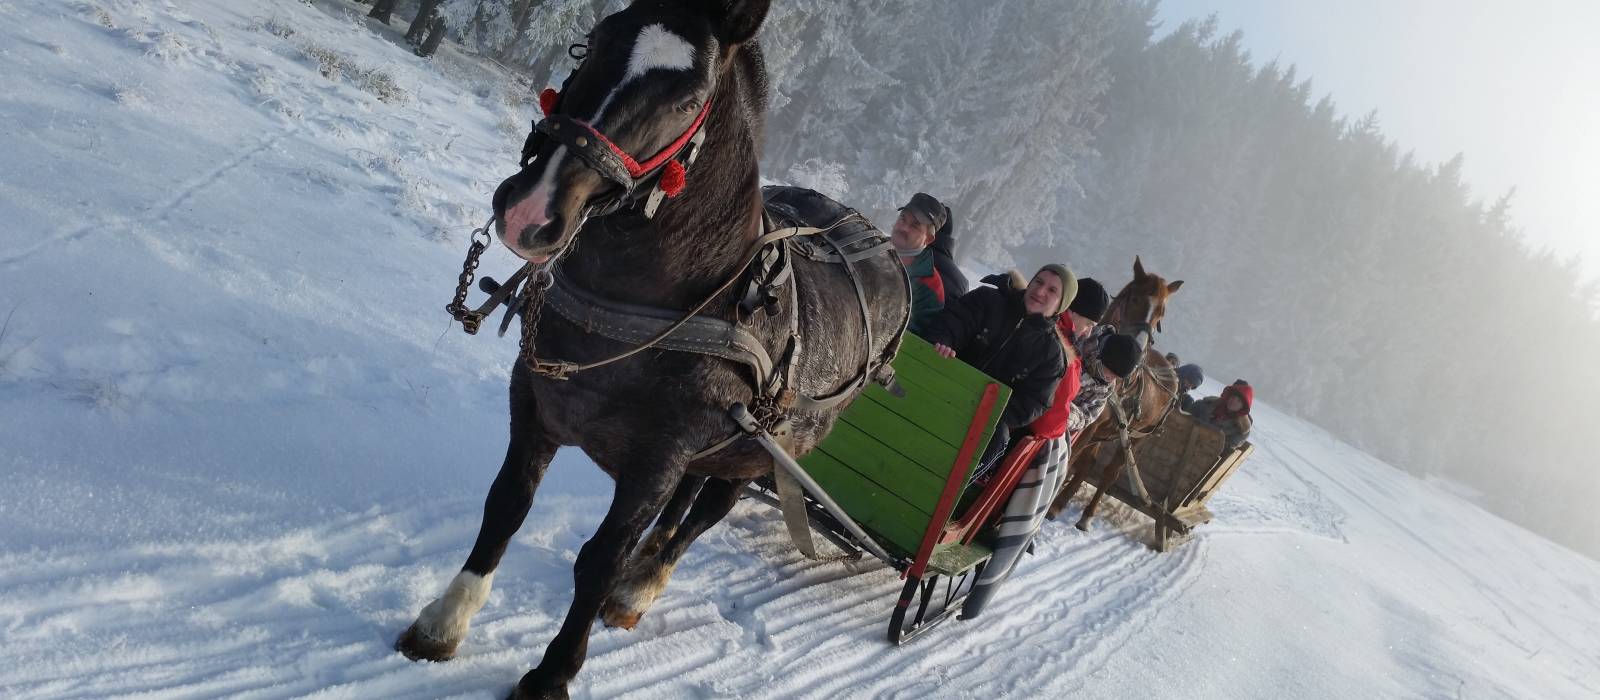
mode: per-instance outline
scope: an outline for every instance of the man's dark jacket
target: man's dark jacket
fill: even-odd
[[[953,212],[946,206],[946,222],[936,233],[934,242],[929,246],[934,251],[934,262],[945,289],[944,297],[948,301],[968,293],[968,282],[955,260],[955,244],[953,232]]]
[[[929,342],[947,345],[956,351],[959,358],[1009,386],[1014,391],[1002,415],[1002,424],[1013,431],[1026,426],[1045,412],[1064,373],[1064,356],[1059,338],[1051,321],[1042,315],[1026,313],[1023,302],[1024,289],[1011,289],[1004,274],[984,278],[984,282],[998,284],[1000,288],[983,286],[955,299],[947,299],[945,310],[929,324],[924,336]]]

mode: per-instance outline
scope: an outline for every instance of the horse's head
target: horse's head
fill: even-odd
[[[588,217],[609,214],[659,186],[670,196],[683,186],[682,158],[700,133],[711,110],[712,98],[740,44],[753,39],[767,13],[769,0],[640,0],[599,22],[590,33],[582,64],[570,77],[529,141],[521,171],[502,182],[493,198],[496,229],[503,243],[520,257],[541,263],[565,249]]]
[[[1134,277],[1114,298],[1105,315],[1105,322],[1110,324],[1120,332],[1135,335],[1141,332],[1160,331],[1168,298],[1184,284],[1182,280],[1169,283],[1160,276],[1146,272],[1137,256],[1134,263]]]

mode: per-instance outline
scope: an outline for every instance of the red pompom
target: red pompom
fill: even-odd
[[[545,88],[539,95],[539,100],[540,106],[544,114],[548,116],[553,113],[556,108],[560,95],[554,88]]]
[[[684,167],[678,160],[673,160],[666,165],[659,180],[659,187],[667,197],[672,198],[677,196],[684,189],[686,182],[686,172]]]

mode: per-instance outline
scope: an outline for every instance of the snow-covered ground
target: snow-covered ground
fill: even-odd
[[[456,661],[410,663],[389,648],[394,637],[461,565],[505,440],[504,384],[515,340],[461,335],[443,314],[468,234],[514,157],[534,108],[511,78],[450,54],[420,62],[341,4],[0,0],[0,322],[0,490],[0,697],[501,697],[538,656],[566,609],[573,557],[608,502],[608,482],[578,454],[562,452],[496,580],[497,587]],[[1156,555],[1132,539],[1138,519],[1114,515],[1087,534],[1054,523],[984,619],[950,624],[902,649],[882,641],[899,580],[879,564],[809,564],[792,552],[772,511],[746,504],[694,546],[662,602],[635,631],[597,630],[576,697],[1594,697],[1600,694],[1600,566],[1383,464],[1303,423],[1261,407],[1255,456],[1212,502],[1217,519],[1175,552]],[[491,275],[514,267],[499,249],[483,265]]]

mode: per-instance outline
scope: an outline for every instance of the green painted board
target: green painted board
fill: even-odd
[[[854,427],[888,449],[926,470],[930,476],[942,484],[952,465],[952,448],[958,448],[957,441],[947,441],[947,435],[928,431],[923,424],[894,412],[885,403],[863,398],[858,405],[852,405],[849,415],[839,422]],[[857,450],[841,446],[841,451],[853,455]],[[845,441],[850,432],[841,433],[840,441]],[[974,409],[967,409],[960,414],[970,416]]]
[[[874,385],[851,405],[817,449],[798,461],[851,517],[890,549],[901,555],[913,555],[919,546],[953,468],[964,482],[981,454],[980,448],[964,464],[955,463],[985,387],[995,383],[1000,393],[984,428],[980,445],[988,443],[1010,394],[1009,388],[960,361],[939,357],[927,342],[908,334],[894,363],[898,380],[907,395],[901,399]]]
[[[915,458],[901,453],[872,434],[852,425],[838,425],[820,449],[836,460],[847,463],[851,469],[867,479],[893,489],[903,500],[916,505],[926,514],[932,515],[931,505],[937,502],[946,482],[946,478],[925,464],[918,464]],[[919,451],[931,454],[938,451],[930,440],[919,440],[915,443]],[[947,475],[951,461],[946,455],[943,473]],[[908,462],[919,468],[907,469]]]
[[[804,468],[854,520],[892,551],[904,555],[914,554],[921,541],[929,516],[907,503],[888,487],[868,479],[819,450],[808,455],[803,461]]]

